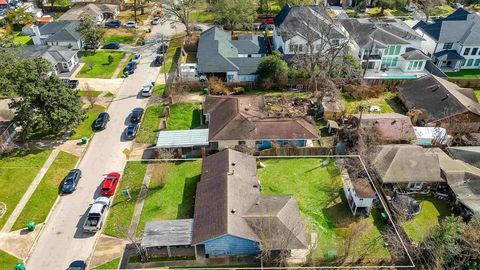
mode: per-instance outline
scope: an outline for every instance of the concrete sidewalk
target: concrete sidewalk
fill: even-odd
[[[128,235],[132,236],[134,236],[130,238],[135,238],[135,236],[140,219],[143,208],[144,203],[147,195],[148,189],[153,172],[154,167],[153,164],[148,164],[146,172],[143,181],[140,193],[136,203],[134,212],[128,232]]]
[[[40,183],[49,168],[60,152],[59,148],[55,148],[52,152],[41,168],[38,173],[21,199],[9,217],[2,229],[1,232],[5,233],[10,231],[14,224],[17,219],[28,202],[30,198]]]

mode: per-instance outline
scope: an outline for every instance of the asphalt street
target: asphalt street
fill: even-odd
[[[85,154],[78,167],[82,172],[83,176],[75,192],[61,197],[54,209],[32,253],[27,262],[27,269],[41,270],[46,269],[50,270],[65,269],[75,260],[87,260],[92,252],[96,240],[100,234],[84,234],[82,228],[83,222],[90,205],[99,194],[100,187],[104,175],[110,172],[122,172],[126,162],[126,157],[123,151],[131,147],[132,142],[124,139],[123,134],[125,128],[128,123],[128,117],[132,109],[136,107],[145,107],[148,100],[140,97],[138,94],[143,85],[152,83],[159,74],[160,67],[155,67],[152,63],[156,55],[157,43],[160,35],[170,35],[174,32],[183,30],[173,28],[168,24],[153,27],[152,32],[146,46],[137,49],[141,55],[141,60],[134,74],[125,79],[121,85],[117,94],[107,111],[110,115],[111,119],[105,130],[96,133],[92,139]]]

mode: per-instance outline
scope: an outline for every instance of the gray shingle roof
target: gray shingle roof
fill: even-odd
[[[431,59],[421,51],[417,49],[409,48],[408,47],[405,53],[401,55],[405,60],[426,60]]]
[[[470,112],[480,116],[480,105],[473,92],[474,89],[462,88],[455,84],[444,79],[432,75],[428,75],[418,79],[408,81],[397,87],[399,92],[399,96],[404,103],[407,109],[416,108],[424,111],[426,115],[426,119],[428,123],[433,122],[466,112]]]
[[[237,71],[241,75],[255,74],[257,70],[258,65],[262,58],[258,57],[247,57],[239,59],[239,54],[265,54],[266,50],[264,38],[258,35],[240,36],[238,40],[231,40],[231,33],[217,27],[212,27],[201,34],[198,47],[197,56],[198,71],[201,73],[217,73],[231,71]]]
[[[145,248],[152,247],[177,246],[186,245],[190,245],[192,242],[192,235],[193,219],[179,219],[177,220],[165,220],[148,222],[145,227],[143,237],[141,242],[141,246]]]
[[[465,58],[463,56],[459,55],[457,51],[453,50],[444,50],[434,53],[433,55],[438,58],[443,56],[446,55],[446,59],[449,60],[465,60]]]
[[[81,39],[81,35],[77,31],[79,24],[78,20],[74,22],[66,21],[60,21],[48,23],[43,26],[39,28],[41,35],[45,35],[49,36],[46,42],[65,41],[69,41],[76,42]]]
[[[469,12],[463,9],[457,9],[455,12],[443,19],[430,23],[421,21],[412,28],[416,29],[420,29],[434,40],[443,43],[458,42],[464,45],[476,45],[480,44],[480,18],[475,14]]]
[[[410,44],[411,41],[419,41],[424,40],[420,36],[403,22],[399,20],[381,21],[375,21],[368,19],[344,19],[339,21],[349,33],[358,45],[363,48],[370,47],[372,42],[375,40],[377,48],[384,48],[390,45]]]
[[[56,65],[58,63],[62,62],[66,62],[73,58],[73,57],[79,52],[65,47],[57,46],[50,46],[52,47],[44,46],[24,46],[22,48],[24,57],[31,57],[29,58],[41,57],[49,61],[52,65]]]
[[[288,40],[298,35],[310,39],[317,38],[319,39],[322,34],[327,34],[331,38],[345,38],[338,26],[332,26],[333,22],[323,6],[315,5],[293,6],[285,5],[276,17],[274,21],[276,30],[282,37],[284,41]]]

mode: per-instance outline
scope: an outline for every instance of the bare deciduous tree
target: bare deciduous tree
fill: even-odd
[[[90,105],[91,109],[97,101],[98,100],[98,96],[97,94],[89,84],[87,83],[85,86],[85,97]]]
[[[183,24],[186,28],[187,36],[191,36],[191,20],[190,15],[196,6],[197,0],[165,0],[162,6],[165,12],[170,18],[174,22],[178,22]]]

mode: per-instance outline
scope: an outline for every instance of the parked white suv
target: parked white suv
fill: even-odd
[[[149,84],[151,85],[144,85],[141,91],[142,98],[143,97],[150,97],[152,95],[153,89],[153,85]]]

